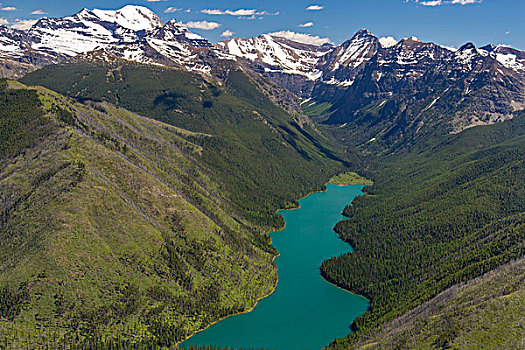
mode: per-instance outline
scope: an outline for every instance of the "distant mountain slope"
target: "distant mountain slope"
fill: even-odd
[[[248,65],[254,71],[276,82],[281,86],[286,88],[301,97],[309,95],[315,82],[319,77],[321,73],[316,68],[322,56],[333,50],[330,45],[320,46],[302,43],[279,36],[277,32],[271,34],[264,34],[255,38],[235,38],[215,44],[218,48]]]
[[[413,37],[382,45],[381,40],[366,30],[360,30],[351,39],[336,47],[305,46],[288,52],[287,48],[295,46],[289,42],[283,43],[269,35],[248,39],[231,39],[216,45],[228,53],[239,57],[241,62],[306,100],[304,107],[315,120],[337,126],[334,130],[339,139],[351,140],[351,144],[359,146],[363,151],[373,153],[392,152],[399,148],[410,147],[430,137],[444,136],[451,132],[457,132],[473,126],[491,124],[511,118],[515,112],[525,109],[525,52],[508,47],[488,45],[482,48],[476,48],[470,43],[455,51],[432,43],[425,43]],[[294,57],[298,53],[306,58]]]
[[[27,75],[21,81],[28,84],[41,85],[76,98],[106,101],[169,124],[196,132],[211,134],[215,137],[200,139],[198,144],[204,148],[202,161],[215,171],[221,185],[220,190],[230,194],[233,201],[253,218],[259,217],[261,210],[271,214],[278,206],[295,201],[297,193],[306,193],[312,189],[308,183],[323,183],[333,172],[343,168],[342,151],[337,151],[330,138],[321,133],[298,115],[291,116],[274,104],[266,94],[262,92],[260,84],[234,65],[222,65],[217,74],[223,75],[220,80],[210,82],[200,76],[180,70],[138,64],[114,58],[108,62],[105,57],[86,56],[71,59],[56,65],[52,65]],[[273,222],[273,227],[279,223]]]
[[[424,43],[408,38],[387,50],[380,50],[363,71],[352,86],[345,91],[338,100],[332,102],[331,113],[327,122],[338,124],[346,123],[341,131],[352,136],[353,140],[365,150],[375,151],[386,148],[394,149],[412,145],[433,136],[444,136],[451,132],[457,132],[476,125],[492,124],[511,118],[515,112],[525,108],[525,80],[522,71],[513,69],[504,65],[486,51],[477,49],[471,44],[465,45],[454,53],[431,43]]]

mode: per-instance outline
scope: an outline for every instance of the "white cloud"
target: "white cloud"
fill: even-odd
[[[234,16],[251,16],[256,14],[256,10],[254,9],[240,9],[238,10],[233,11],[229,10],[226,10],[225,13],[226,14]]]
[[[329,38],[321,38],[321,37],[303,33],[298,33],[286,30],[287,31],[282,31],[270,33],[268,34],[272,36],[280,37],[295,41],[302,43],[313,45],[320,46],[324,44],[333,44]]]
[[[44,10],[36,10],[30,13],[33,15],[45,15],[49,13],[42,11]]]
[[[300,24],[299,23],[299,27],[304,27],[302,28],[307,27],[311,27],[315,24],[312,22],[306,22],[308,23]]]
[[[0,18],[0,25],[8,25],[9,23],[9,21],[8,20],[4,18]]]
[[[318,11],[324,9],[324,6],[318,5],[312,5],[308,7],[307,6],[306,10],[313,11]]]
[[[235,33],[229,30],[225,30],[221,35],[221,37],[230,37],[234,35]]]
[[[414,0],[414,2],[420,4],[424,6],[428,6],[432,7],[450,4],[466,5],[471,4],[481,3],[483,0],[423,0]],[[405,0],[405,4],[409,2],[409,0]]]
[[[16,9],[15,7],[9,6],[8,7],[4,7],[0,8],[0,11],[15,11]]]
[[[425,6],[439,6],[443,4],[442,0],[433,0],[431,1],[422,1],[421,4]]]
[[[466,5],[469,4],[480,3],[484,0],[452,0],[451,3],[454,4]]]
[[[257,16],[266,15],[278,15],[279,13],[280,12],[272,13],[263,10],[261,11],[254,9],[244,9],[232,10],[226,9],[228,10],[212,9],[204,9],[200,12],[210,15],[226,15],[237,16],[245,18],[251,18],[251,16],[254,16],[259,15]]]
[[[507,31],[506,30],[505,35],[509,35],[511,32],[512,31]]]
[[[220,15],[227,14],[223,11],[218,9],[204,9],[200,12],[203,13],[211,15]]]
[[[256,14],[257,10],[253,9],[239,9],[234,11],[230,10],[227,10],[223,11],[219,9],[205,9],[200,12],[203,13],[211,15],[222,15],[243,16],[251,16]]]
[[[191,28],[205,30],[212,30],[220,27],[222,25],[216,22],[202,21],[190,21],[182,24],[186,27]]]
[[[173,7],[169,7],[163,12],[168,13],[183,12],[188,13],[192,11],[189,9],[177,8]]]
[[[385,48],[387,48],[395,45],[399,42],[396,39],[390,36],[388,37],[383,37],[379,38],[379,41],[382,47]]]
[[[36,20],[29,20],[15,19],[15,22],[11,24],[11,27],[15,29],[21,30],[25,30],[30,28],[38,21]]]

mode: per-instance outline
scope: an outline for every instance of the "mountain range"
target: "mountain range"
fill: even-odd
[[[86,9],[70,17],[41,19],[25,32],[3,26],[0,30],[0,69],[4,76],[18,76],[25,72],[93,51],[105,55],[139,63],[178,68],[211,76],[220,75],[220,64],[233,64],[262,76],[302,99],[306,111],[313,111],[312,118],[323,123],[340,125],[354,137],[362,148],[371,151],[385,146],[394,149],[428,134],[428,130],[442,129],[443,133],[457,132],[475,125],[490,124],[511,118],[514,112],[525,109],[525,52],[510,47],[489,45],[479,48],[468,42],[457,50],[430,43],[423,42],[414,37],[395,42],[381,40],[364,28],[340,45],[314,45],[289,32],[277,32],[246,39],[235,38],[214,44],[192,32],[174,19],[165,24],[149,9],[138,6],[127,6],[117,11],[90,10]],[[440,119],[435,115],[448,115]]]
[[[168,348],[226,316],[247,311],[276,285],[277,276],[273,260],[277,253],[265,233],[283,226],[275,210],[297,206],[296,199],[322,188],[331,176],[350,169],[375,181],[343,214],[349,219],[337,224],[334,230],[356,250],[325,261],[321,267],[322,276],[341,287],[367,296],[372,303],[368,312],[354,322],[352,335],[333,341],[330,348],[399,348],[403,342],[417,348],[431,338],[428,348],[445,347],[457,340],[476,341],[480,322],[469,324],[474,314],[495,315],[483,305],[497,303],[519,287],[520,278],[510,279],[508,288],[492,287],[481,302],[475,299],[483,273],[494,269],[497,274],[482,280],[503,280],[507,270],[521,271],[525,237],[524,210],[525,51],[503,46],[465,44],[456,50],[412,37],[398,41],[379,38],[364,28],[339,45],[322,42],[314,45],[307,35],[281,31],[250,38],[234,38],[213,44],[175,20],[165,23],[148,8],[130,5],[117,10],[84,9],[71,17],[41,19],[25,32],[0,25],[0,334],[0,346],[19,348],[112,348],[141,349]],[[519,325],[520,307],[499,306],[497,314],[513,315],[500,324]],[[465,298],[457,294],[457,283],[467,283]],[[439,322],[441,309],[457,324]],[[427,312],[436,314],[433,323],[425,323]],[[509,336],[510,345],[522,340]],[[502,344],[492,336],[489,344]]]

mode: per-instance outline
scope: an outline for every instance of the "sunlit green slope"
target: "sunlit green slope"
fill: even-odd
[[[27,88],[15,82],[2,82],[0,93],[1,140],[0,145],[0,233],[0,343],[13,348],[68,347],[106,348],[119,343],[127,348],[168,347],[220,318],[252,307],[256,300],[271,291],[276,281],[276,273],[272,262],[275,252],[262,232],[279,224],[273,210],[305,192],[322,185],[326,176],[343,166],[338,162],[328,159],[314,146],[309,157],[302,155],[280,135],[281,146],[272,138],[273,130],[260,118],[251,117],[258,113],[251,105],[246,122],[239,114],[239,122],[262,127],[260,139],[244,143],[249,137],[232,134],[231,144],[214,128],[192,131],[147,118],[103,102],[79,102],[42,88]],[[250,155],[264,154],[265,141],[274,143],[279,155],[287,158],[272,164],[251,161]],[[272,166],[276,167],[275,187],[268,187],[274,174]],[[249,107],[240,103],[231,110],[245,110]],[[268,191],[259,201],[258,191]],[[236,177],[241,185],[232,188]],[[262,180],[252,176],[265,173]],[[304,166],[304,175],[297,166]]]

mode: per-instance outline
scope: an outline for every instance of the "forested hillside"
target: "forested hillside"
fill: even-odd
[[[388,157],[379,166],[374,186],[367,188],[368,196],[360,197],[343,212],[349,218],[336,226],[336,231],[355,248],[355,252],[323,262],[322,275],[336,284],[365,296],[371,300],[370,310],[353,324],[355,332],[346,339],[333,342],[331,348],[349,348],[358,339],[365,339],[379,329],[381,325],[413,309],[455,284],[473,279],[512,260],[525,256],[525,114],[497,125],[474,128],[446,138],[422,151],[414,149]],[[450,332],[441,334],[432,346],[439,348],[453,344],[455,337],[454,328],[449,328]],[[465,330],[469,326],[465,324],[458,327]],[[503,309],[502,313],[515,311]]]
[[[524,349],[525,343],[525,335],[523,331],[523,324],[525,312],[525,260],[514,261],[471,281],[454,285],[427,302],[404,315],[384,325],[382,330],[369,339],[363,339],[354,346],[359,349],[382,350],[405,348],[413,349],[460,348],[491,350],[495,349],[504,350]]]
[[[193,141],[203,147],[202,161],[218,176],[219,191],[227,193],[233,202],[252,220],[274,227],[281,225],[272,214],[276,207],[294,202],[298,193],[303,195],[318,188],[335,172],[342,169],[342,152],[336,152],[335,142],[319,132],[314,125],[304,121],[299,115],[291,116],[273,103],[269,96],[262,92],[257,83],[236,66],[227,62],[216,69],[221,78],[206,78],[183,71],[134,63],[117,59],[105,61],[95,57],[70,59],[58,65],[49,66],[26,76],[21,81],[28,84],[42,85],[75,98],[107,101],[132,111],[194,132],[210,134],[214,136]]]
[[[42,88],[28,89],[17,83],[3,81],[1,91],[0,194],[1,198],[0,287],[0,343],[8,348],[24,347],[106,348],[113,346],[132,348],[169,347],[196,331],[223,317],[249,309],[261,297],[271,291],[276,282],[276,273],[272,261],[275,253],[263,231],[281,224],[272,211],[322,184],[325,176],[342,166],[335,161],[295,154],[297,148],[271,140],[273,132],[260,131],[260,139],[244,145],[241,136],[231,134],[237,148],[210,148],[215,144],[227,144],[212,127],[206,132],[194,132],[150,119],[103,102],[78,102]],[[273,164],[240,162],[238,157],[247,157],[247,152],[255,153],[264,141],[273,142],[283,160],[274,159]],[[269,187],[268,177],[250,179],[252,174],[270,174],[277,168],[275,187]],[[236,110],[246,110],[248,105],[232,105],[232,114],[244,122]],[[250,117],[256,112],[250,105],[248,125],[254,128],[259,119]],[[286,163],[307,167],[302,175],[294,176],[301,168],[287,168]],[[232,177],[237,177],[241,186],[229,188]],[[211,167],[212,162],[232,166],[220,168]],[[258,198],[256,192],[266,190],[266,197]]]

